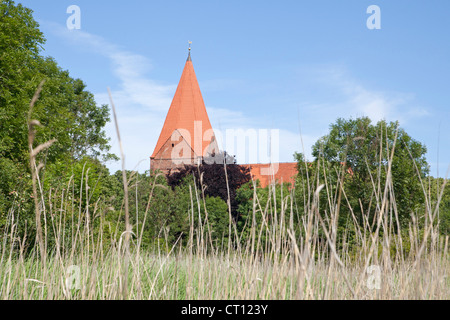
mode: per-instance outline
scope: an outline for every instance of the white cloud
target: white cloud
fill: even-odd
[[[312,160],[313,158],[311,154],[312,147],[314,143],[318,140],[319,136],[308,135],[304,134],[296,133],[286,130],[280,130],[280,162],[294,162],[294,152],[304,153],[307,160]]]
[[[406,129],[426,117],[431,115],[426,108],[418,104],[415,94],[388,90],[375,89],[352,76],[344,66],[304,66],[299,71],[299,79],[297,84],[300,93],[295,95],[295,102],[298,106],[299,123],[304,138],[309,139],[309,143],[305,143],[305,156],[311,160],[311,147],[319,137],[328,134],[330,124],[335,123],[338,117],[346,119],[367,116],[374,122],[384,119],[388,121],[399,121],[400,125]],[[302,150],[298,148],[294,150]]]
[[[414,105],[415,94],[398,92],[374,90],[363,85],[360,81],[355,79],[342,67],[332,67],[328,68],[319,69],[316,74],[316,81],[323,86],[323,91],[332,90],[335,92],[339,100],[323,103],[327,108],[336,110],[330,113],[340,117],[349,117],[366,116],[375,122],[384,119],[390,121],[394,121],[398,120],[402,125],[415,118],[429,115],[428,111],[422,107]]]
[[[244,108],[233,108],[234,110],[222,108],[207,107],[208,116],[209,116],[211,124],[214,129],[220,130],[224,130],[230,128],[247,128],[254,127],[254,119],[251,119],[247,116],[241,111],[234,111]]]
[[[117,89],[112,88],[117,105],[122,105],[123,101],[128,103],[124,106],[130,107],[133,106],[142,107],[161,112],[167,110],[167,106],[171,104],[171,97],[177,85],[162,85],[148,78],[147,73],[153,68],[149,59],[141,55],[130,52],[110,43],[101,37],[85,32],[81,30],[71,31],[57,24],[51,24],[53,32],[61,37],[71,45],[76,47],[81,50],[86,50],[103,56],[109,60],[112,66],[113,74],[121,81]],[[106,92],[96,94],[100,101],[105,101]]]

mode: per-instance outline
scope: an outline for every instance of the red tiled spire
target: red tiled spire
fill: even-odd
[[[213,131],[205,106],[200,89],[193,66],[190,53],[187,60],[179,83],[159,138],[151,158],[155,158],[165,144],[171,137],[174,131],[178,130],[197,156],[204,156],[197,151],[202,153],[211,144],[211,135],[209,135],[210,140],[204,141],[205,132],[209,130]],[[190,137],[184,136],[183,131],[179,129],[183,129],[190,133]],[[202,150],[195,150],[201,146]],[[201,122],[201,131],[198,125]],[[197,127],[195,129],[195,123],[197,123]]]

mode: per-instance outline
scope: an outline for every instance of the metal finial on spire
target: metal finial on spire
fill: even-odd
[[[189,53],[187,61],[192,61],[191,58],[191,47],[192,41],[188,41],[189,45]]]

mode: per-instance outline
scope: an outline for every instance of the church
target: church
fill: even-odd
[[[220,153],[219,147],[210,122],[194,69],[191,57],[191,48],[189,48],[189,54],[176,91],[168,112],[154,151],[150,158],[150,167],[151,171],[159,170],[166,174],[184,166],[200,164],[204,158]],[[242,166],[249,167],[252,179],[260,181],[260,186],[265,187],[273,182],[281,183],[286,181],[293,186],[297,172],[297,162],[290,163],[252,164],[242,164]]]

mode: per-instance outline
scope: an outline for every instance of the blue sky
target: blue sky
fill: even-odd
[[[293,161],[293,152],[302,150],[302,139],[307,156],[313,143],[328,132],[329,126],[339,117],[369,116],[373,121],[384,119],[391,121],[398,120],[410,135],[428,147],[427,158],[434,176],[444,176],[450,162],[450,1],[385,0],[231,1],[145,1],[25,0],[19,2],[32,9],[47,39],[44,55],[53,56],[62,68],[68,69],[73,77],[82,78],[99,103],[107,103],[107,87],[111,88],[117,109],[128,169],[146,170],[182,71],[187,56],[188,40],[192,41],[192,58],[209,116],[215,130],[238,129],[279,129],[281,138],[279,160],[285,162]],[[67,30],[66,22],[70,15],[65,12],[70,5],[78,5],[81,10],[81,30]],[[371,4],[381,8],[381,30],[369,30],[365,23],[370,16],[366,11]],[[107,130],[115,153],[120,154],[113,126],[109,123]],[[111,172],[120,169],[120,163],[108,163]],[[237,154],[239,163],[245,162],[245,156]]]

